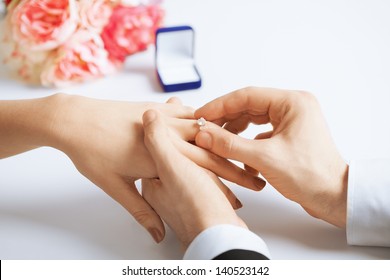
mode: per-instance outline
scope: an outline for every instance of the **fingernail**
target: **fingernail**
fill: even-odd
[[[236,199],[236,209],[238,209],[242,208],[243,205],[242,204],[240,200],[238,199]]]
[[[212,146],[212,139],[211,135],[207,132],[203,131],[200,131],[197,136],[196,141],[198,145],[206,149],[210,149]]]
[[[160,243],[161,242],[163,238],[163,234],[156,228],[155,228],[148,229],[149,232],[155,241],[156,243]]]
[[[266,183],[264,180],[259,177],[254,177],[254,184],[258,190],[261,190],[265,187]]]

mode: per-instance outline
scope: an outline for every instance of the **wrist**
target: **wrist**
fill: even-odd
[[[326,178],[321,182],[324,187],[323,190],[313,195],[310,200],[310,206],[306,207],[302,205],[309,214],[315,217],[323,220],[338,227],[342,228],[346,227],[347,199],[348,179],[348,172],[349,166],[344,162],[338,166],[336,173],[334,172],[333,176]]]
[[[56,94],[46,97],[44,101],[46,110],[47,120],[45,123],[44,130],[45,140],[43,144],[44,146],[48,146],[60,150],[64,151],[64,131],[66,120],[66,116],[71,116],[70,108],[72,107],[72,101],[75,97],[70,95],[59,93],[61,94]]]
[[[44,146],[56,147],[57,138],[56,119],[57,112],[61,106],[61,101],[65,95],[57,94],[48,97],[24,100],[19,100],[1,101],[0,106],[0,136],[0,159],[18,154]]]
[[[336,181],[335,186],[336,184],[335,190],[330,197],[328,208],[329,210],[326,220],[328,222],[341,228],[346,228],[347,204],[347,198],[348,180],[348,176],[349,166],[344,162],[340,167],[339,172],[339,176],[335,177]]]
[[[200,216],[200,219],[193,219],[192,222],[187,221],[182,223],[185,225],[185,230],[180,234],[178,231],[178,237],[182,247],[185,251],[188,247],[199,234],[208,229],[220,225],[229,225],[241,227],[245,229],[249,229],[248,228],[244,221],[240,218],[234,213],[233,215],[227,215],[222,218],[222,216],[217,219],[211,219],[205,215]]]

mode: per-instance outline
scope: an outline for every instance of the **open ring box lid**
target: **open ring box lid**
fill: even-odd
[[[201,78],[195,65],[194,54],[194,30],[189,26],[178,26],[174,27],[169,27],[161,28],[156,31],[156,52],[155,57],[157,74],[160,84],[165,92],[169,92],[193,89],[198,89],[201,85]]]

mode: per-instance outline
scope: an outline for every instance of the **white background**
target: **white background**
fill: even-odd
[[[61,90],[65,92],[99,98],[132,101],[150,101],[163,102],[171,96],[179,96],[185,104],[198,107],[220,95],[250,85],[309,90],[318,97],[337,145],[345,159],[380,157],[390,157],[390,109],[390,2],[385,0],[347,1],[303,1],[220,0],[206,1],[165,0],[166,26],[190,24],[196,31],[196,54],[197,64],[203,79],[203,86],[200,90],[168,94],[162,93],[155,76],[153,47],[143,53],[130,57],[123,72],[99,81]],[[48,147],[0,161],[0,259],[180,259],[182,255],[173,233],[169,232],[162,244],[156,246],[148,234],[115,202],[78,173],[66,156]],[[269,186],[257,194],[230,184],[245,206],[238,212],[251,229],[266,241],[274,259],[390,259],[390,249],[353,247],[347,246],[344,231],[308,216],[298,205],[285,199]],[[34,98],[53,94],[58,90],[29,87],[10,80],[3,71],[0,77],[0,99]],[[261,128],[252,127],[243,136],[254,137]]]

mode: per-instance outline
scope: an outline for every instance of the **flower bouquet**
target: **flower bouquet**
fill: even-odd
[[[6,7],[6,14],[0,25],[0,55],[5,65],[20,79],[32,84],[39,84],[49,87],[63,87],[71,84],[103,77],[116,71],[121,68],[127,56],[146,49],[150,44],[154,43],[156,29],[161,25],[164,14],[160,0],[35,0],[4,0]]]

